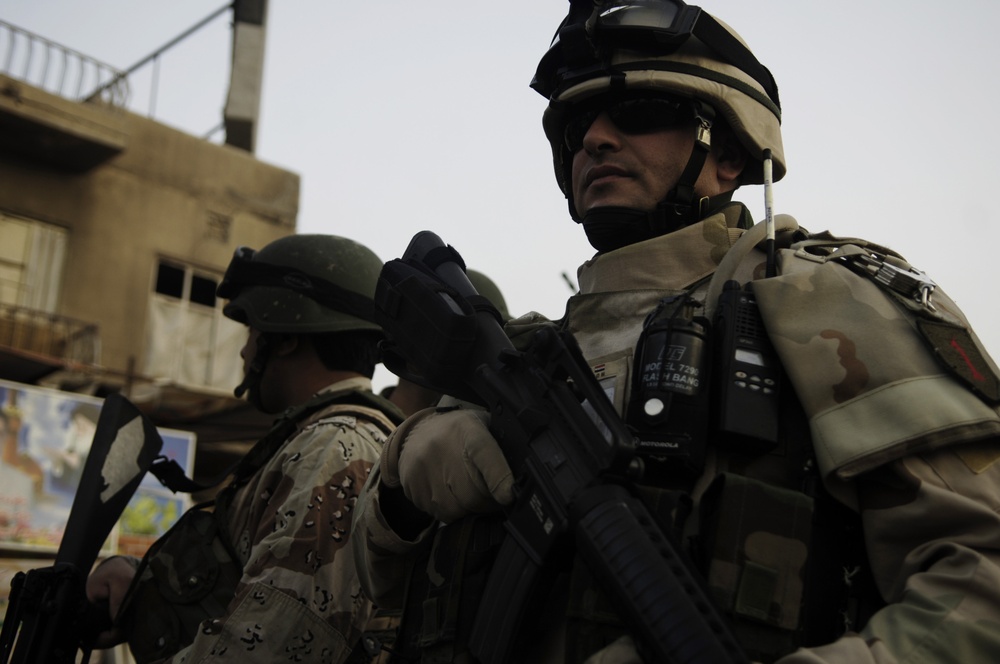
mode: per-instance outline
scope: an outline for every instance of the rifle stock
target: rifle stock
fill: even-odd
[[[376,308],[392,349],[437,389],[487,407],[491,414],[490,428],[515,475],[515,501],[507,515],[507,536],[492,570],[475,619],[469,647],[481,662],[492,664],[508,661],[523,616],[546,575],[542,569],[567,548],[573,545],[633,628],[640,649],[657,662],[747,662],[746,658],[699,581],[642,503],[627,488],[634,471],[634,440],[590,370],[572,336],[553,327],[541,327],[526,350],[516,351],[493,312],[469,305],[478,295],[466,276],[460,255],[427,230],[415,235],[402,258],[385,264],[376,293]],[[429,344],[417,330],[435,330],[436,338]],[[447,330],[458,331],[454,343],[440,335]]]

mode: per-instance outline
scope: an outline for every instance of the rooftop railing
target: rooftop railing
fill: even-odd
[[[130,91],[126,74],[103,62],[23,29],[0,20],[0,73],[22,81],[47,92],[78,101],[90,101],[96,98],[116,108],[125,108],[129,99]]]

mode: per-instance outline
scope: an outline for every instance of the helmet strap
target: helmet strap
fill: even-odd
[[[714,111],[706,105],[701,103],[694,103],[694,114],[697,125],[692,153],[674,188],[666,195],[664,202],[675,204],[679,208],[691,208],[695,198],[695,185],[702,172],[707,157],[711,149],[711,130],[714,117]]]
[[[248,394],[248,401],[257,409],[265,412],[261,400],[259,386],[270,355],[270,343],[268,334],[260,334],[256,342],[255,355],[251,360],[242,381],[234,390],[234,395],[238,398],[242,398],[244,394]]]

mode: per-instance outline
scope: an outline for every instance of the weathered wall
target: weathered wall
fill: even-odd
[[[104,367],[125,371],[130,357],[142,358],[148,300],[158,257],[166,257],[222,273],[239,244],[258,248],[278,237],[295,232],[299,193],[299,175],[258,161],[251,154],[232,147],[216,145],[139,116],[60,99],[19,83],[16,122],[30,122],[34,108],[44,108],[45,123],[55,117],[64,127],[54,129],[36,125],[42,139],[28,153],[14,154],[0,138],[0,210],[62,226],[71,232],[58,313],[100,325]],[[123,138],[124,150],[96,166],[80,172],[61,170],[46,158],[46,132],[73,134],[75,118],[91,126],[106,112],[105,134]],[[0,80],[0,93],[11,107],[10,79]],[[8,123],[0,132],[20,130]]]

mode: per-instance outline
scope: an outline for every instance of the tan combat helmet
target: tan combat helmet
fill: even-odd
[[[755,185],[763,182],[762,156],[765,149],[771,150],[774,181],[780,179],[786,171],[780,129],[780,103],[774,79],[733,30],[698,7],[686,4],[681,0],[570,0],[570,9],[536,71],[531,87],[550,100],[542,122],[552,149],[556,179],[569,200],[571,212],[576,219],[569,178],[572,156],[564,143],[565,125],[577,106],[600,95],[642,92],[669,95],[707,104],[734,132],[751,157],[741,182]]]

